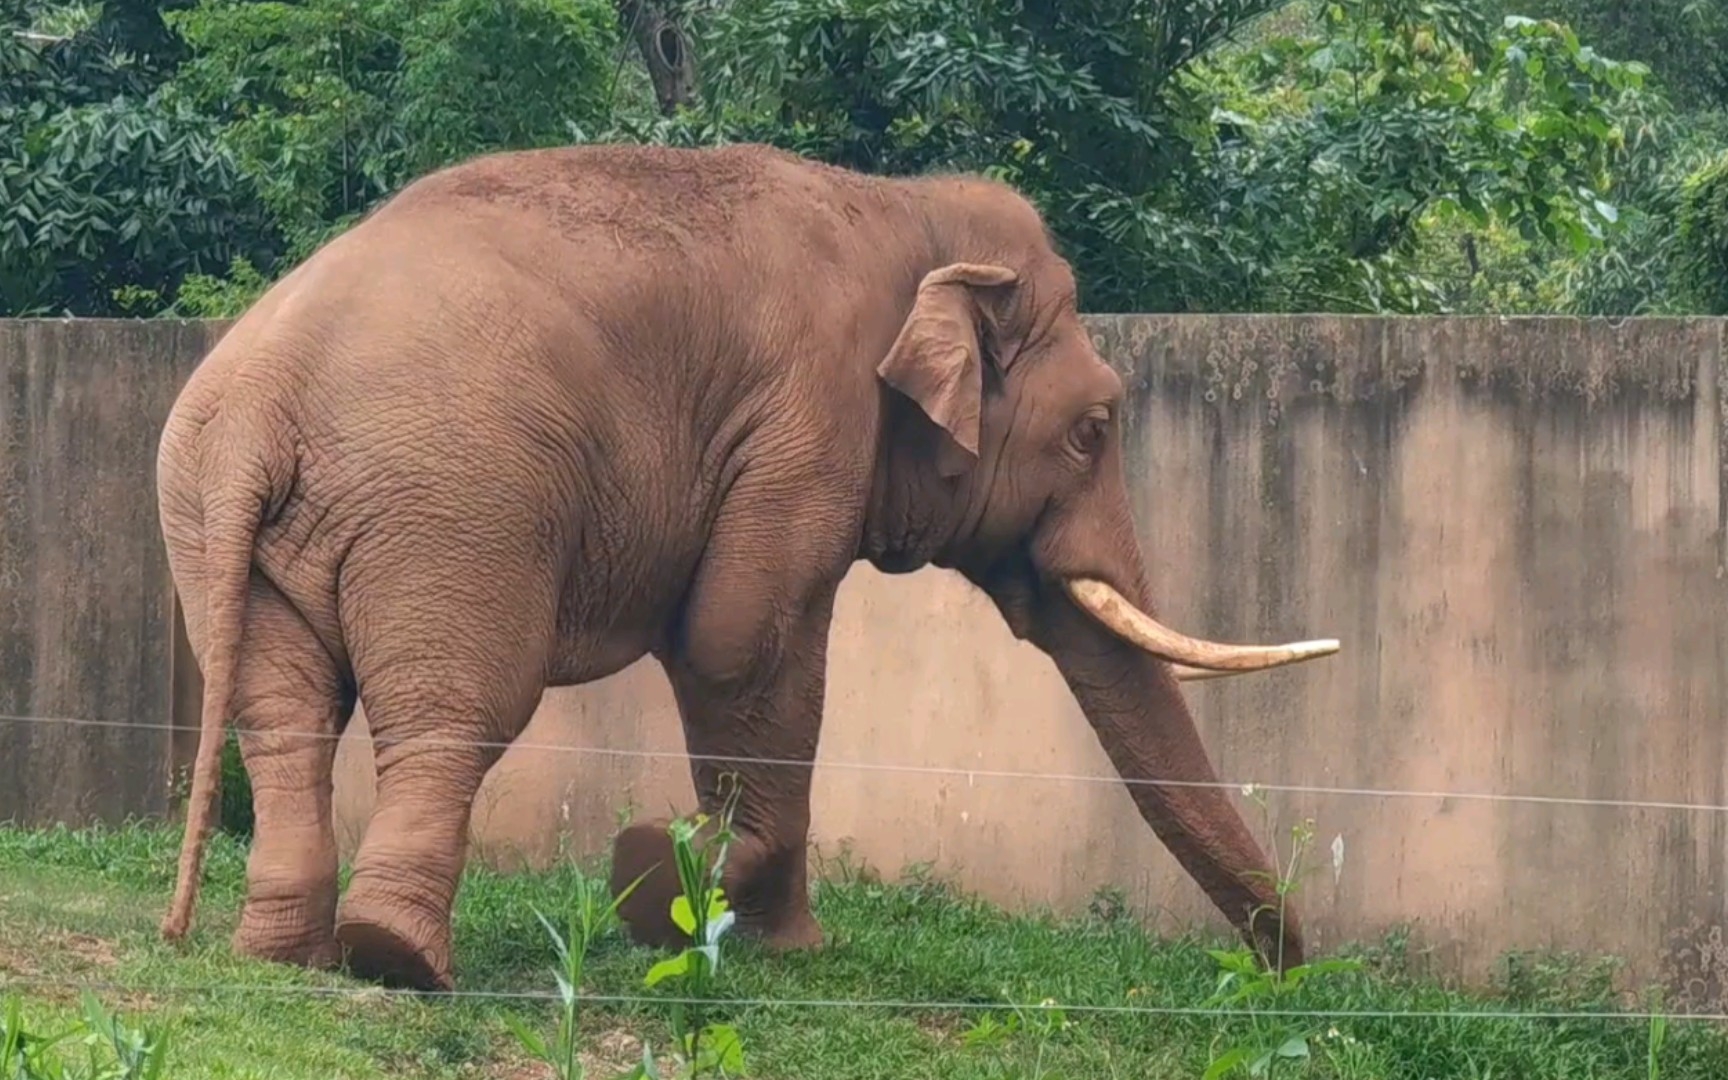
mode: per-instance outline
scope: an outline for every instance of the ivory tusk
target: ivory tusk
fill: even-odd
[[[1177,666],[1177,679],[1187,681],[1268,669],[1337,653],[1341,645],[1334,638],[1271,646],[1223,644],[1190,637],[1161,624],[1141,610],[1106,583],[1092,578],[1069,578],[1063,583],[1076,604],[1124,641]]]
[[[1192,667],[1179,663],[1169,663],[1175,678],[1179,682],[1200,681],[1228,677],[1241,672],[1211,670]]]

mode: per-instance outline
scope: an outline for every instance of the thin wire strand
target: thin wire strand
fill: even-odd
[[[987,779],[1030,780],[1173,788],[1215,788],[1313,795],[1469,801],[1728,814],[1728,805],[1718,804],[1487,792],[1352,787],[1229,781],[1197,781],[907,764],[879,762],[819,761],[526,742],[522,741],[454,740],[417,736],[410,740],[419,746],[454,748],[478,747],[548,751],[624,758],[698,760],[720,763],[885,772]],[[71,718],[0,715],[0,722],[46,725],[51,724],[142,731],[198,732],[196,726]],[[339,741],[343,736],[328,732],[298,731],[257,732],[239,729],[241,737],[275,736]],[[372,735],[367,741],[394,745],[408,740],[391,740]]]
[[[1273,1017],[1315,1019],[1452,1019],[1549,1022],[1582,1020],[1642,1022],[1656,1021],[1728,1022],[1728,1013],[1669,1013],[1590,1011],[1278,1009],[1209,1008],[1202,1006],[1165,1006],[1040,1003],[1034,1004],[855,998],[707,998],[613,994],[580,994],[577,999],[588,1004],[629,1005],[701,1005],[720,1008],[858,1009],[934,1012],[995,1012],[1017,1009],[1090,1015],[1225,1018]],[[397,998],[415,1000],[482,1000],[559,1002],[562,996],[554,992],[474,990],[420,991],[382,987],[359,987],[244,984],[194,984],[132,985],[99,982],[91,983],[27,977],[0,983],[0,988],[30,986],[35,988],[186,997],[217,994],[250,993],[346,998]]]

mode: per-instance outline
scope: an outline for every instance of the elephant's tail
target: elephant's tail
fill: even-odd
[[[254,542],[266,509],[278,501],[272,467],[263,444],[266,420],[231,402],[206,428],[201,439],[201,479],[204,525],[203,574],[207,647],[203,665],[204,685],[199,733],[174,894],[160,931],[168,940],[180,940],[188,932],[201,878],[204,851],[220,799],[220,757],[236,686]]]

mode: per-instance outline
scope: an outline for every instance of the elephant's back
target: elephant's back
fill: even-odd
[[[770,146],[748,144],[709,148],[597,145],[510,151],[479,156],[425,175],[376,209],[371,216],[381,219],[412,218],[428,222],[507,215],[534,222],[566,239],[596,238],[623,252],[637,253],[734,242],[752,225],[798,215],[834,192],[885,197],[893,183],[813,162]]]

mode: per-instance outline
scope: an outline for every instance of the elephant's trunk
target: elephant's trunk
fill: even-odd
[[[1293,908],[1280,913],[1273,866],[1249,830],[1214,771],[1170,667],[1144,649],[1114,635],[1064,597],[1051,597],[1044,607],[1039,644],[1053,657],[1145,821],[1209,898],[1265,959],[1282,968],[1303,963],[1304,945]]]
[[[1274,867],[1251,833],[1213,769],[1177,682],[1262,670],[1338,652],[1335,640],[1276,646],[1229,645],[1194,638],[1164,626],[1154,616],[1125,492],[1118,485],[1108,485],[1046,519],[1024,562],[988,579],[1000,606],[1058,666],[1143,817],[1172,854],[1226,917],[1274,964],[1301,964],[1305,947],[1292,909],[1281,914]]]

